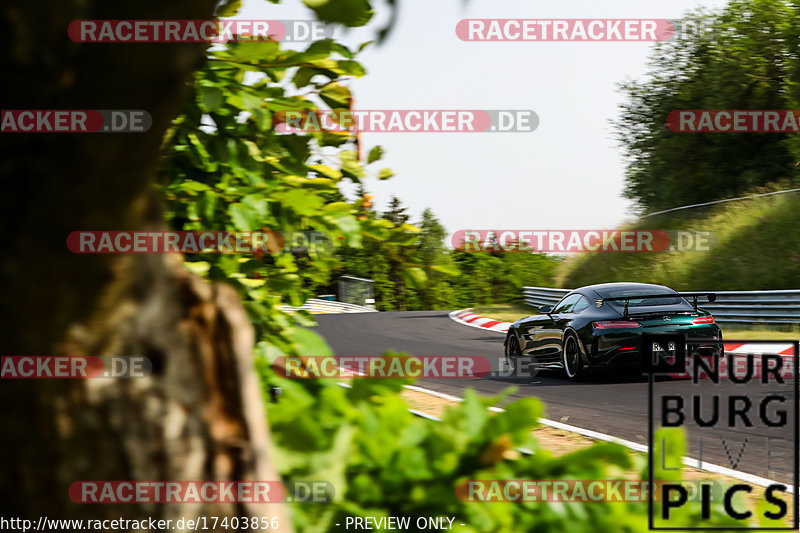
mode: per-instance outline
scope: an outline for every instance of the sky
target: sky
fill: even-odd
[[[632,218],[632,202],[623,198],[625,164],[623,151],[615,139],[610,121],[618,117],[618,107],[624,100],[616,84],[629,79],[645,79],[650,42],[461,42],[454,29],[463,18],[624,18],[675,19],[698,7],[722,8],[726,0],[618,0],[602,2],[587,0],[549,3],[526,0],[400,0],[398,19],[387,41],[369,47],[358,56],[368,75],[348,82],[358,109],[533,109],[541,121],[534,132],[495,133],[361,133],[365,149],[381,144],[386,152],[382,163],[397,174],[387,181],[369,180],[364,185],[375,197],[375,209],[383,210],[393,195],[398,196],[416,222],[425,208],[430,208],[450,233],[466,229],[611,229]],[[262,0],[245,0],[237,19],[314,19],[313,13],[298,0],[285,0],[277,6]],[[377,14],[369,26],[346,30],[338,26],[333,37],[349,46],[372,40],[387,18],[389,8],[381,2],[372,2]]]

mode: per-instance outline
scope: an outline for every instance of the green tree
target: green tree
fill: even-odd
[[[800,63],[798,59],[798,10],[792,3],[784,0],[734,0],[720,13],[696,12],[685,18],[710,30],[656,44],[650,59],[650,71],[646,80],[625,82],[619,87],[627,99],[615,124],[616,134],[627,154],[626,196],[635,200],[640,208],[651,211],[734,196],[755,187],[796,177],[795,163],[800,157],[800,145],[795,134],[771,133],[695,133],[671,132],[665,123],[670,112],[683,109],[796,109],[799,103],[797,85]]]
[[[528,285],[548,286],[553,284],[556,269],[561,260],[539,253],[505,252],[466,252],[457,250],[453,252],[454,260],[460,272],[459,276],[452,281],[459,306],[470,306],[478,304],[513,303],[522,302],[522,287]]]
[[[358,187],[358,196],[365,199],[361,204],[359,215],[360,220],[370,220],[375,225],[381,225],[382,229],[392,232],[392,238],[380,240],[371,232],[365,233],[361,247],[343,246],[336,251],[337,264],[333,277],[344,275],[353,275],[374,280],[373,286],[376,302],[376,308],[381,311],[392,311],[400,309],[397,282],[404,283],[404,272],[409,266],[402,260],[411,254],[403,249],[411,246],[407,232],[415,229],[406,223],[408,218],[401,220],[404,213],[398,211],[398,226],[389,215],[382,215],[374,210],[371,205],[372,196],[367,194],[365,187]],[[332,278],[328,286],[333,290],[336,280]]]
[[[411,255],[410,249],[406,247],[396,247],[391,250],[388,259],[388,278],[394,290],[395,298],[395,308],[402,311],[408,309],[408,298],[406,282],[406,278],[403,265],[407,263]],[[389,203],[388,210],[381,215],[381,218],[390,222],[394,228],[400,228],[408,223],[410,219],[406,209],[402,204],[398,197],[393,196]]]
[[[416,308],[428,310],[452,307],[451,288],[450,282],[453,278],[453,274],[458,272],[445,246],[446,230],[430,208],[426,208],[418,225],[421,230],[414,256],[414,261],[430,268],[427,281],[424,285],[418,288],[416,297],[417,301]]]

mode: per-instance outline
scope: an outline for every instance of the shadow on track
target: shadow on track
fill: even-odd
[[[483,379],[497,382],[506,383],[510,385],[540,387],[607,385],[634,383],[647,383],[647,376],[640,375],[636,372],[602,371],[595,370],[585,377],[578,381],[569,381],[560,370],[542,370],[534,377],[527,375],[495,376],[489,376]],[[658,376],[655,381],[669,381],[673,378]]]

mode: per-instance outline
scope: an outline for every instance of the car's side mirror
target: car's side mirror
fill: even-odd
[[[552,306],[546,305],[539,307],[539,312],[542,314],[549,314],[552,310]]]

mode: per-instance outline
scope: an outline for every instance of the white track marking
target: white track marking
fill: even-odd
[[[766,487],[777,482],[758,476],[741,472],[728,468],[689,457],[683,456],[682,463],[687,466],[714,473],[720,474],[755,485]],[[624,439],[619,438],[606,434],[547,419],[541,418],[537,422],[547,426],[575,433],[593,439],[617,443],[635,451],[647,453],[647,446]],[[462,402],[463,398],[413,385],[404,385],[407,389],[452,401]],[[503,412],[503,408],[495,407],[488,407],[491,412]],[[795,489],[787,484],[787,492],[793,494]]]

